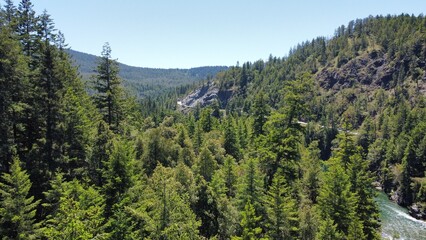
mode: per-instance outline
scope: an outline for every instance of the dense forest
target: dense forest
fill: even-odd
[[[133,94],[138,98],[154,98],[159,95],[166,95],[171,92],[177,95],[182,94],[196,86],[201,81],[210,78],[217,74],[218,72],[226,70],[229,67],[221,66],[213,66],[199,67],[187,69],[169,69],[149,68],[135,67],[126,65],[119,62],[118,64],[119,68],[118,76],[122,79],[123,85]],[[74,63],[78,68],[79,72],[82,76],[83,81],[90,81],[98,62],[98,57],[93,55],[84,53],[69,49],[64,50],[69,54]]]
[[[329,39],[321,37],[298,45],[284,58],[271,57],[267,60],[232,67],[209,80],[220,88],[218,100],[208,107],[197,107],[185,114],[176,110],[176,95],[166,95],[140,102],[123,87],[117,62],[111,58],[111,47],[105,43],[88,90],[66,52],[65,36],[56,30],[48,12],[37,15],[30,0],[22,0],[16,7],[11,0],[5,0],[0,16],[0,237],[7,239],[380,239],[380,221],[373,182],[401,205],[422,207],[426,202],[426,126],[425,97],[426,17],[405,15],[370,17],[354,21],[337,29],[335,35]]]

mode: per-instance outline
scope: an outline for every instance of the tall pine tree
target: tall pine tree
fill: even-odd
[[[104,43],[103,49],[99,63],[97,67],[97,74],[94,78],[93,87],[96,92],[94,96],[94,100],[96,105],[100,112],[103,117],[104,121],[107,122],[111,129],[117,131],[120,123],[123,118],[123,90],[121,84],[121,80],[118,75],[119,71],[118,65],[117,61],[116,61],[111,58],[111,49],[108,43]]]

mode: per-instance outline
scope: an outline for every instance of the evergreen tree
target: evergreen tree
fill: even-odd
[[[242,213],[242,217],[241,224],[242,232],[241,237],[234,237],[231,239],[236,240],[250,240],[261,239],[262,228],[258,226],[262,217],[256,215],[256,213],[255,209],[251,203],[247,202]]]
[[[343,131],[337,135],[338,143],[338,148],[334,150],[335,157],[338,158],[342,165],[345,170],[346,171],[349,167],[350,162],[351,164],[350,157],[352,156],[357,152],[354,141],[347,129],[344,130],[346,131]],[[346,127],[344,128],[348,128],[350,127]]]
[[[225,160],[224,164],[221,170],[222,170],[225,185],[226,189],[226,195],[229,197],[235,197],[236,191],[237,178],[236,173],[236,164],[235,160],[231,157],[226,157]]]
[[[191,141],[187,135],[186,130],[185,128],[181,127],[178,134],[177,139],[178,144],[181,148],[179,151],[178,161],[184,163],[191,168],[194,163],[195,157],[195,155],[193,150],[193,146]]]
[[[334,224],[333,220],[329,218],[325,218],[327,219],[322,220],[320,226],[319,224],[319,229],[316,235],[316,239],[321,240],[333,240],[344,239],[342,235],[342,233],[337,230],[337,224]]]
[[[301,188],[302,194],[306,196],[312,203],[316,203],[316,199],[318,195],[319,183],[319,179],[321,170],[320,163],[320,151],[318,147],[318,141],[314,141],[309,144],[308,148],[302,153],[301,164],[302,175],[301,184]]]
[[[244,118],[237,121],[238,125],[237,124],[238,130],[237,128],[238,134],[238,139],[239,145],[241,149],[246,149],[248,144],[249,136],[249,135],[246,123],[247,119],[245,118]]]
[[[205,237],[209,239],[214,236],[218,234],[218,219],[219,213],[217,204],[216,200],[213,196],[213,194],[206,182],[201,178],[198,182],[196,198],[197,199],[192,208],[197,218],[201,220],[201,224],[199,228],[200,234]]]
[[[204,147],[201,151],[197,165],[197,169],[199,174],[208,182],[210,182],[215,171],[217,167],[217,164],[212,154],[208,148]]]
[[[0,172],[9,172],[9,165],[12,161],[13,151],[16,150],[19,155],[23,155],[23,152],[26,151],[24,144],[26,137],[26,133],[23,127],[25,122],[25,114],[30,107],[27,103],[27,95],[29,91],[29,82],[27,76],[28,71],[27,62],[21,51],[19,42],[10,37],[12,33],[6,28],[0,28],[0,60],[1,64],[0,79],[0,118],[2,119],[0,122]]]
[[[259,92],[261,93],[258,93],[254,101],[252,110],[254,119],[253,126],[253,133],[255,137],[264,133],[264,129],[263,128],[267,120],[269,113],[265,97],[263,92]]]
[[[367,238],[363,231],[365,231],[361,220],[360,220],[356,215],[350,224],[348,231],[347,239],[350,240],[369,239],[380,239],[380,236],[377,235],[372,238]]]
[[[103,117],[104,121],[107,122],[111,129],[117,131],[120,123],[123,118],[124,118],[123,113],[122,105],[123,97],[123,90],[121,86],[121,80],[118,76],[119,70],[117,61],[111,59],[111,49],[108,43],[104,44],[99,64],[97,67],[97,74],[94,81],[94,87],[93,87],[96,92],[94,96],[94,100],[96,105],[100,112]]]
[[[260,159],[266,175],[266,181],[269,186],[272,182],[273,176],[278,169],[281,168],[287,180],[290,182],[298,178],[300,154],[299,148],[301,144],[301,126],[297,123],[291,122],[288,126],[288,115],[276,112],[270,116],[270,117],[265,125],[266,135],[262,142],[262,148],[266,150],[266,156]]]
[[[272,184],[269,189],[265,197],[265,205],[267,216],[267,221],[268,235],[273,239],[296,239],[298,235],[298,223],[297,204],[295,200],[291,197],[291,189],[287,185],[281,171],[277,171],[274,177]]]
[[[105,237],[104,230],[104,220],[103,215],[104,205],[104,201],[101,194],[92,187],[84,186],[77,180],[61,183],[57,181],[53,182],[55,191],[53,192],[46,193],[47,196],[52,196],[51,194],[55,192],[55,202],[56,208],[47,218],[42,229],[43,236],[49,239],[86,239],[101,238]]]
[[[201,111],[200,121],[201,127],[204,132],[210,132],[213,128],[213,120],[211,114],[212,114],[212,110],[210,108],[206,108]]]
[[[0,183],[0,234],[3,239],[36,239],[39,235],[39,224],[35,223],[36,210],[41,200],[34,201],[34,196],[29,196],[29,192],[32,184],[26,171],[22,169],[20,160],[16,157],[14,157],[10,169],[10,173],[3,173],[1,182]]]
[[[374,198],[375,196],[375,191],[371,186],[372,178],[368,169],[367,163],[358,152],[356,154],[350,157],[351,164],[350,165],[350,170],[351,192],[355,193],[357,198],[356,206],[355,210],[356,214],[356,219],[354,219],[352,229],[355,235],[353,239],[359,238],[357,239],[380,239],[380,233],[376,230],[380,228],[379,217],[379,211]]]
[[[239,161],[241,153],[239,147],[237,136],[234,125],[232,119],[228,119],[225,124],[224,135],[224,148],[226,151],[226,153],[230,155]]]
[[[401,194],[400,204],[404,206],[406,206],[410,205],[413,201],[413,193],[411,187],[411,161],[413,161],[414,156],[413,147],[413,143],[411,140],[405,150],[404,156],[402,160],[402,170],[400,184],[398,190]]]
[[[18,27],[17,31],[20,40],[22,44],[24,53],[26,56],[33,57],[34,54],[37,48],[36,39],[37,24],[37,20],[33,6],[31,0],[21,0],[18,6]],[[31,69],[34,69],[36,67],[33,65],[31,65]]]
[[[263,205],[261,204],[263,189],[262,177],[259,171],[258,162],[256,159],[249,158],[243,166],[244,170],[244,174],[241,178],[241,181],[239,185],[238,192],[239,205],[241,210],[245,207],[248,202],[253,206],[256,211],[256,214],[259,214],[263,212]]]
[[[17,10],[17,9],[12,0],[5,0],[4,11],[4,18],[6,22],[10,27],[11,25],[11,29],[15,29],[16,26],[13,26],[16,24]]]
[[[134,174],[133,170],[134,162],[134,152],[131,145],[132,144],[125,140],[117,140],[113,142],[111,151],[109,154],[109,160],[105,164],[105,170],[103,173],[103,178],[105,179],[105,183],[103,187],[105,194],[106,203],[105,208],[105,216],[109,217],[112,213],[113,205],[117,203],[122,200],[124,194],[132,185],[132,177]]]
[[[150,237],[154,239],[199,239],[199,230],[200,222],[196,220],[195,215],[189,207],[187,202],[186,202],[176,193],[179,186],[173,177],[170,169],[159,165],[155,170],[151,179],[150,178],[149,186],[151,193],[147,192],[149,199],[138,209],[143,209],[145,204],[149,204],[148,221],[152,221],[153,227]],[[140,214],[144,214],[142,212],[138,211]]]
[[[300,221],[299,226],[300,239],[305,240],[315,239],[315,236],[317,232],[318,224],[318,218],[315,210],[316,208],[309,199],[306,199],[302,198],[299,209],[299,217]]]
[[[38,21],[36,26],[37,28],[37,33],[41,41],[45,43],[45,44],[49,44],[55,42],[56,35],[53,21],[50,16],[45,9],[42,14],[38,17]]]
[[[350,190],[351,185],[348,176],[343,169],[340,162],[335,159],[331,159],[327,171],[323,174],[322,181],[322,185],[320,188],[318,199],[318,206],[321,213],[321,217],[324,219],[330,219],[336,226],[337,231],[345,235],[348,233],[349,227],[355,215],[356,199],[354,195]]]
[[[113,135],[111,131],[109,130],[109,126],[103,121],[99,121],[98,123],[95,140],[93,140],[92,155],[89,160],[87,168],[91,182],[97,186],[101,187],[105,182],[102,175],[105,167],[105,163],[109,160],[109,154],[111,150]]]

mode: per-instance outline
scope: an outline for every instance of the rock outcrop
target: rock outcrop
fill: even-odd
[[[185,110],[196,107],[198,104],[202,107],[212,104],[214,101],[218,99],[218,96],[219,90],[215,85],[214,83],[210,82],[209,83],[197,89],[182,99],[177,100],[178,109]]]
[[[415,203],[408,207],[408,211],[411,216],[417,219],[419,219],[426,220],[426,211],[425,207],[419,204]]]
[[[319,71],[317,75],[317,79],[319,82],[321,87],[327,89],[339,90],[339,89],[351,87],[356,83],[360,83],[369,87],[379,87],[387,89],[390,87],[390,83],[392,79],[392,75],[395,73],[398,66],[393,66],[387,59],[385,54],[375,51],[371,53],[362,55],[354,58],[339,67],[332,66],[328,66]]]

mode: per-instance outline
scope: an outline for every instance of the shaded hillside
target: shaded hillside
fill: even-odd
[[[160,69],[152,68],[134,67],[119,63],[120,71],[119,76],[124,80],[125,84],[135,91],[139,97],[155,95],[177,87],[194,84],[201,80],[204,80],[215,75],[219,72],[228,69],[224,66],[210,66],[185,69]],[[68,50],[68,53],[71,55],[84,79],[89,79],[91,75],[93,75],[97,65],[97,56],[80,52],[73,50]]]

